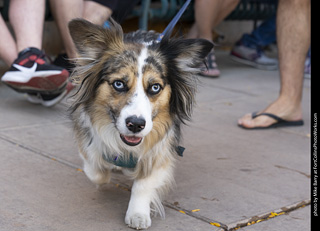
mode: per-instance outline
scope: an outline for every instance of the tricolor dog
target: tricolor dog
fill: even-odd
[[[180,128],[183,123],[190,119],[195,96],[197,77],[206,56],[214,45],[208,40],[172,38],[167,34],[158,42],[156,32],[145,32],[139,31],[128,34],[123,34],[122,28],[111,19],[109,29],[101,27],[80,19],[75,19],[69,23],[69,29],[78,52],[73,78],[80,85],[71,109],[71,114],[79,150],[84,163],[84,171],[90,180],[96,184],[101,185],[109,182],[112,169],[119,165],[125,174],[134,180],[131,192],[131,196],[124,222],[130,227],[140,229],[145,229],[151,226],[150,212],[154,210],[164,217],[164,209],[161,203],[162,196],[170,187],[173,181],[173,170],[179,146],[181,134]]]

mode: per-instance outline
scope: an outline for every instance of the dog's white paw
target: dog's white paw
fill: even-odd
[[[125,223],[130,227],[136,229],[146,229],[150,227],[151,225],[151,221],[150,214],[144,214],[140,213],[128,214],[128,212],[125,218]]]
[[[110,183],[111,178],[111,174],[110,170],[106,170],[102,172],[102,171],[92,168],[89,164],[85,164],[84,169],[84,171],[87,176],[91,181],[97,185],[101,185],[105,184]]]

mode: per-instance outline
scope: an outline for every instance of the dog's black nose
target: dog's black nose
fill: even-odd
[[[137,133],[143,130],[145,127],[146,122],[144,118],[135,116],[130,116],[132,117],[128,117],[125,122],[126,122],[126,125],[128,129],[134,133]]]

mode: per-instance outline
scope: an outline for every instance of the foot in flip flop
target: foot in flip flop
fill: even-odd
[[[253,112],[255,113],[245,115],[242,119],[238,121],[238,125],[242,128],[247,129],[265,129],[281,127],[297,126],[301,126],[304,124],[303,120],[297,120],[291,121],[285,120],[271,113],[261,113]],[[254,119],[261,117],[261,119],[263,115],[265,117],[265,121],[260,121],[261,125],[256,125]],[[273,123],[270,124],[270,118],[271,120],[272,118],[273,122]],[[268,119],[269,121],[267,124]]]
[[[212,50],[208,55],[206,58],[206,66],[204,66],[202,72],[201,70],[201,75],[207,77],[216,78],[220,76],[220,72],[216,63],[216,60],[214,51],[212,48]]]

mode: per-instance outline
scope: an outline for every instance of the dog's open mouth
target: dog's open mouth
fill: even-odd
[[[143,138],[139,137],[131,136],[127,136],[120,134],[120,136],[123,142],[127,144],[128,145],[132,146],[136,146],[136,145],[140,144]]]

